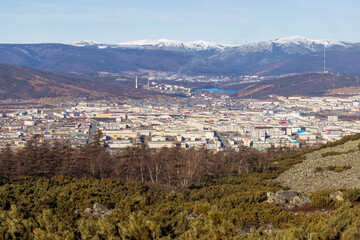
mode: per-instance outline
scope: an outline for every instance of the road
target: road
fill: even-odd
[[[217,136],[220,141],[223,148],[228,148],[230,147],[226,139],[222,136],[220,132],[216,131],[214,131],[214,134],[216,138]]]
[[[96,134],[97,124],[98,126],[98,121],[94,120],[92,120],[92,122],[89,128],[89,137],[87,141],[87,143],[92,143],[94,140]]]

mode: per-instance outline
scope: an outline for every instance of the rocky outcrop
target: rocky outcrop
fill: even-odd
[[[275,193],[272,192],[268,192],[267,195],[268,199],[266,200],[270,203],[274,203],[278,205],[283,205],[288,208],[292,208],[299,207],[305,204],[310,203],[310,199],[309,199],[308,195],[294,191],[288,190],[282,190]]]
[[[92,214],[96,216],[96,217],[103,218],[109,215],[114,211],[113,209],[109,209],[101,204],[95,203],[92,208],[86,208],[84,211],[84,212]]]
[[[283,185],[288,187],[292,190],[300,192],[304,192],[328,189],[355,188],[360,188],[360,153],[358,150],[359,139],[355,141],[351,141],[339,146],[324,149],[310,153],[305,155],[306,159],[301,163],[286,171],[279,176],[276,180]],[[328,166],[350,166],[340,171],[334,171]],[[326,152],[330,152],[345,153],[343,154],[326,156]]]

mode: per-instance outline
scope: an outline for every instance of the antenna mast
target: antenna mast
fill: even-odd
[[[324,71],[322,72],[326,73],[326,45],[324,42]]]

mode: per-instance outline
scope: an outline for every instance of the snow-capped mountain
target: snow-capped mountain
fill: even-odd
[[[271,41],[274,44],[282,47],[283,51],[290,54],[300,52],[302,51],[302,54],[305,54],[309,52],[314,52],[319,51],[319,50],[324,48],[324,47],[332,49],[335,48],[343,48],[347,47],[350,43],[334,40],[328,40],[324,39],[318,40],[314,40],[306,38],[300,36],[296,36],[294,37],[290,37],[282,38]]]
[[[86,47],[109,48],[127,48],[150,49],[159,49],[170,50],[177,49],[195,51],[203,51],[212,50],[221,51],[228,48],[232,47],[233,45],[224,44],[220,44],[212,42],[204,41],[200,41],[184,42],[173,40],[163,39],[155,40],[147,39],[142,40],[133,41],[116,44],[109,44],[101,43],[89,40],[72,43],[72,45],[80,47]]]
[[[291,37],[286,37],[278,39],[272,41],[273,43],[282,44],[299,44],[310,45],[317,44],[324,45],[328,47],[329,46],[337,45],[342,46],[346,46],[347,43],[345,42],[334,40],[329,40],[325,39],[319,40],[314,40],[310,39],[300,36],[295,36]]]
[[[345,48],[352,44],[350,43],[333,40],[314,40],[303,37],[297,36],[289,37],[277,39],[269,41],[264,41],[247,44],[240,46],[233,46],[231,50],[237,52],[237,54],[245,55],[253,53],[270,52],[282,52],[286,54],[296,55],[297,54],[306,54],[321,51],[324,47],[332,49],[339,48]]]
[[[299,36],[295,36],[293,37],[287,37],[268,41],[264,41],[241,45],[220,44],[206,41],[198,41],[186,42],[164,39],[154,40],[148,39],[126,42],[115,44],[109,44],[86,40],[73,43],[72,45],[80,47],[93,47],[101,49],[108,48],[120,48],[151,49],[174,50],[203,51],[223,51],[227,50],[240,52],[243,54],[247,54],[253,52],[271,51],[276,48],[281,49],[284,53],[293,54],[299,53],[304,54],[317,51],[321,48],[326,47],[345,47],[349,45],[349,43],[335,40],[314,40]]]
[[[146,40],[135,41],[120,43],[116,45],[119,46],[125,47],[146,48],[152,47],[163,48],[175,48],[189,50],[203,51],[210,50],[214,50],[221,51],[228,48],[232,47],[232,45],[224,44],[220,44],[212,42],[204,41],[200,41],[184,42],[172,40],[164,39],[154,40],[150,40],[146,39]]]

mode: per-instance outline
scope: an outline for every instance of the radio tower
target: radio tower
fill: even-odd
[[[147,85],[148,89],[149,90],[150,90],[149,77],[148,80],[148,87]]]
[[[138,86],[138,82],[137,77],[136,75],[135,82],[135,87],[137,90]]]
[[[324,42],[324,71],[322,72],[327,73],[326,68],[326,45]]]

